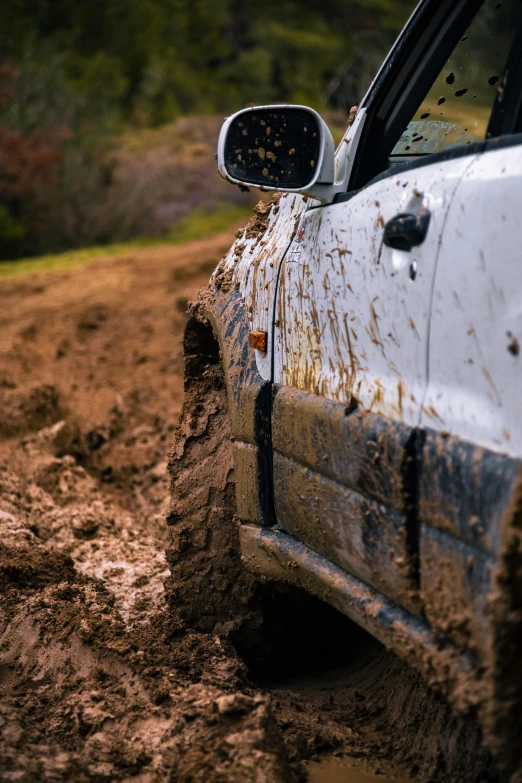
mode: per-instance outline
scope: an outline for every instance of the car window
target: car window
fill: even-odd
[[[451,147],[468,144],[485,139],[495,97],[502,90],[506,76],[505,65],[519,25],[522,13],[522,0],[486,0],[481,7],[450,56],[421,105],[405,129],[392,151],[391,156],[404,156],[436,153]]]

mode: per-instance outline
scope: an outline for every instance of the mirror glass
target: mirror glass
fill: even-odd
[[[249,183],[275,188],[302,188],[313,180],[320,152],[320,130],[318,118],[304,109],[281,107],[281,109],[254,109],[238,116],[229,127],[225,144],[225,163],[228,173],[236,179]]]

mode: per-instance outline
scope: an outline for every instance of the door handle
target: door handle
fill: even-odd
[[[417,215],[406,213],[401,213],[390,219],[385,225],[383,239],[385,245],[392,248],[405,251],[411,251],[412,247],[420,245],[425,239],[429,226],[431,215],[430,210],[424,209]]]

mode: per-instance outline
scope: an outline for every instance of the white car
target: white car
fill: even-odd
[[[515,769],[522,729],[522,355],[522,5],[519,1],[422,0],[350,121],[336,150],[328,128],[315,111],[303,106],[264,106],[242,110],[226,120],[219,139],[218,164],[221,174],[239,186],[279,192],[269,204],[262,203],[188,314],[185,338],[187,396],[171,466],[173,485],[169,563],[192,587],[190,594],[175,596],[185,620],[207,628],[216,615],[236,628],[244,622],[258,579],[290,582],[333,605],[418,669],[430,684],[441,689],[458,711],[476,714],[488,742],[507,769]],[[236,557],[232,580],[228,563],[240,546],[243,566]]]

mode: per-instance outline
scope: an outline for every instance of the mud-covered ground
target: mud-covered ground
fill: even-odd
[[[1,281],[0,347],[0,779],[7,781],[120,781],[190,783],[305,781],[307,761],[331,754],[350,755],[364,768],[417,781],[495,781],[498,777],[474,727],[452,718],[446,705],[400,662],[342,618],[317,614],[317,607],[292,599],[278,617],[289,628],[260,666],[257,658],[241,658],[227,638],[194,632],[172,617],[164,599],[163,582],[168,574],[164,553],[166,530],[164,516],[168,492],[167,457],[182,401],[181,335],[187,301],[201,288],[234,237],[232,232],[181,247],[144,249],[75,270]]]

